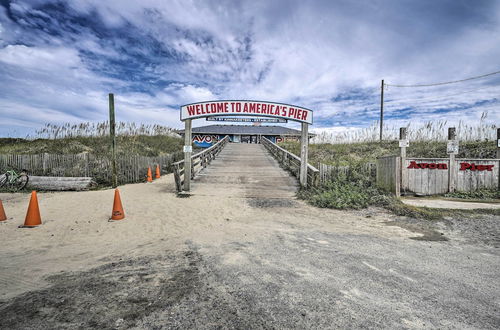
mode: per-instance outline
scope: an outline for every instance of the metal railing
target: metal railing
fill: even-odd
[[[203,169],[209,165],[212,160],[216,157],[229,141],[229,136],[225,136],[224,138],[212,146],[206,149],[191,156],[191,179],[194,179],[195,175],[199,173]],[[173,163],[172,165],[176,187],[177,191],[181,193],[184,182],[184,160]]]
[[[264,146],[273,156],[280,164],[284,168],[290,171],[295,177],[300,178],[300,171],[301,159],[294,154],[280,147],[266,138],[262,136],[261,142]],[[319,170],[313,166],[309,164],[307,166],[307,187],[318,186],[319,182]]]

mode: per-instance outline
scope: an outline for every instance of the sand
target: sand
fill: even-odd
[[[385,216],[369,218],[358,215],[345,216],[347,212],[317,209],[291,198],[286,208],[266,207],[266,203],[259,199],[220,197],[216,198],[205,195],[195,195],[188,198],[176,197],[172,175],[167,175],[151,183],[130,184],[119,187],[126,219],[109,223],[114,193],[112,189],[82,192],[40,192],[38,198],[43,224],[36,228],[18,228],[24,221],[30,197],[27,193],[0,193],[8,219],[0,224],[0,234],[2,245],[0,252],[0,299],[7,299],[24,292],[45,287],[44,276],[65,271],[85,270],[117,259],[157,254],[161,251],[179,248],[188,240],[216,245],[228,240],[243,240],[253,235],[261,235],[280,227],[279,218],[302,225],[318,225],[326,229],[353,232],[371,232],[375,229],[382,235],[389,237],[394,235],[407,237],[413,234],[397,227],[388,227],[383,224]],[[220,195],[229,191],[225,187]]]
[[[0,224],[0,329],[53,328],[149,329],[172,328],[303,328],[348,327],[417,328],[423,324],[435,328],[494,328],[498,321],[495,317],[499,259],[496,236],[484,241],[484,234],[498,235],[498,216],[482,220],[491,228],[472,240],[468,238],[477,219],[464,224],[464,231],[455,231],[443,227],[444,237],[452,237],[449,241],[427,239],[440,235],[430,222],[399,224],[394,216],[379,209],[348,211],[318,209],[292,197],[271,198],[258,192],[252,184],[247,191],[238,184],[231,187],[224,178],[201,178],[193,185],[194,195],[181,199],[175,194],[172,174],[153,182],[120,186],[126,219],[109,223],[114,193],[112,189],[98,191],[42,193],[38,195],[43,224],[36,228],[17,228],[23,223],[30,194],[0,194],[9,220]],[[203,182],[215,188],[209,194]],[[428,300],[437,293],[444,298]]]

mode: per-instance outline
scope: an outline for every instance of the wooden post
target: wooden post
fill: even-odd
[[[382,80],[381,83],[381,93],[380,112],[380,141],[382,141],[383,135],[383,114],[384,96],[384,80]]]
[[[185,132],[184,155],[184,191],[190,191],[190,185],[192,173],[191,154],[192,156],[192,120],[188,118],[185,122]]]
[[[400,130],[400,135],[399,139],[405,143],[407,139],[407,131],[405,127],[401,127]],[[400,154],[402,158],[406,158],[406,144],[403,144],[403,142],[400,145]]]
[[[43,175],[46,175],[47,174],[48,166],[47,168],[47,163],[49,155],[48,153],[43,153],[42,156]]]
[[[301,126],[302,126],[301,135],[301,154],[300,177],[300,183],[302,187],[307,187],[307,181],[308,159],[308,128],[309,124],[305,123],[302,123]]]
[[[111,149],[111,154],[112,174],[112,185],[115,189],[118,185],[117,177],[116,156],[116,151],[115,118],[114,95],[115,94],[109,93],[109,110],[110,122],[109,120],[110,127]]]
[[[455,153],[450,151],[449,156],[449,162],[448,177],[449,181],[448,184],[448,188],[449,192],[454,192],[455,188]],[[456,140],[456,130],[454,127],[450,127],[449,129],[448,127],[448,142]]]
[[[395,173],[395,193],[396,197],[400,197],[401,195],[401,172],[400,170],[396,170]],[[400,169],[402,167],[401,158],[402,157],[395,157],[395,163],[396,169]]]
[[[400,168],[401,190],[405,191],[407,187],[406,176],[406,166],[405,166],[407,142],[407,132],[406,127],[401,127],[400,130],[399,138],[400,148],[400,158],[401,156],[400,164]]]
[[[496,140],[497,145],[496,158],[499,159],[500,159],[500,128],[497,128],[497,142]],[[498,177],[498,189],[500,189],[500,168],[496,170],[498,171],[499,174]]]

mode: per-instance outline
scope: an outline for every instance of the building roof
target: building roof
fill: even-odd
[[[209,125],[205,126],[192,128],[192,134],[206,134],[229,135],[233,134],[250,135],[287,135],[300,136],[302,131],[280,126],[264,126],[242,125]],[[180,134],[184,134],[184,130],[179,130],[178,133]],[[309,133],[310,136],[313,136],[314,134]]]

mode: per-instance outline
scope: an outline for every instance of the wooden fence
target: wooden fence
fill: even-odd
[[[366,163],[358,167],[348,166],[342,166],[328,165],[321,163],[319,165],[319,180],[321,184],[331,181],[335,180],[341,176],[347,177],[352,176],[356,170],[360,174],[374,180],[375,182],[376,170],[376,163]]]
[[[403,194],[412,194],[427,195],[444,194],[453,191],[472,192],[482,188],[493,189],[500,189],[500,159],[456,159],[451,162],[449,158],[404,158],[401,162],[401,157],[397,156],[388,156],[377,159],[377,185],[398,195]]]
[[[300,173],[300,169],[301,159],[297,156],[290,152],[280,147],[266,138],[262,136],[261,142],[266,148],[283,167],[291,172],[295,177],[299,178]],[[307,186],[317,186],[319,183],[319,170],[312,165],[308,164],[307,169]]]
[[[208,166],[212,160],[216,157],[229,141],[229,136],[225,136],[224,138],[212,146],[206,149],[191,156],[191,179],[204,168]],[[181,193],[184,182],[184,160],[176,162],[172,164],[173,173],[177,191]]]
[[[401,181],[400,176],[401,158],[397,156],[388,156],[384,157],[377,158],[376,175],[376,184],[381,188],[391,192],[399,196],[400,190],[400,183]]]
[[[449,191],[449,173],[448,171],[450,162],[448,158],[406,158],[402,161],[401,176],[401,193],[404,194],[411,192],[424,195],[444,194]],[[443,164],[441,169],[436,168],[416,169],[408,168],[412,162],[434,164]],[[446,169],[442,169],[442,168],[446,167]]]
[[[38,176],[77,177],[91,177],[101,184],[107,184],[111,182],[112,171],[110,158],[103,156],[97,156],[89,153],[73,154],[46,154],[23,155],[13,154],[0,154],[0,174],[9,169],[19,170],[24,169],[28,170],[29,174]],[[167,155],[155,157],[150,157],[131,155],[118,156],[117,161],[118,181],[120,184],[127,183],[142,182],[146,177],[148,167],[155,167],[158,163],[163,173],[170,172],[172,163],[181,158],[184,153],[178,152]]]

